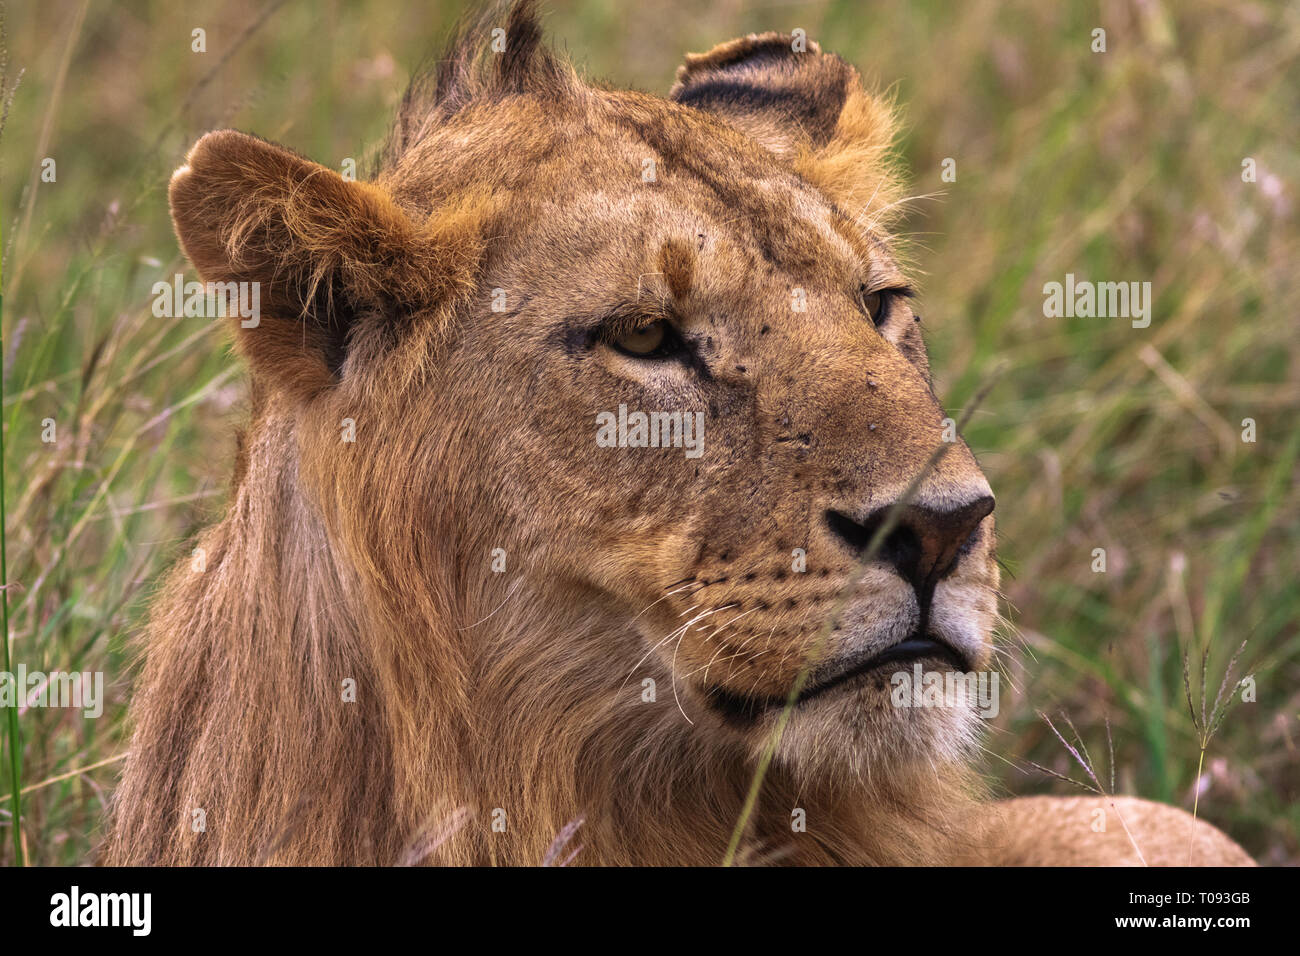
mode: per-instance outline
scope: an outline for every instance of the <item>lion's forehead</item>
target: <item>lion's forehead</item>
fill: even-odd
[[[628,269],[657,256],[659,244],[670,238],[688,239],[705,252],[716,237],[728,240],[712,247],[730,253],[747,248],[759,268],[775,267],[815,285],[819,277],[833,281],[852,271],[896,272],[886,237],[874,232],[862,217],[849,216],[773,154],[714,118],[650,97],[629,99],[611,94],[583,110],[570,103],[560,110],[527,97],[489,111],[471,111],[462,119],[432,134],[395,169],[387,185],[410,204],[427,207],[458,193],[488,189],[502,206],[500,242],[517,255],[552,254],[557,244],[586,249],[625,250]]]
[[[564,296],[601,293],[623,299],[652,293],[667,277],[666,259],[686,263],[690,291],[700,297],[747,296],[751,305],[789,311],[795,298],[819,294],[842,295],[862,281],[874,286],[900,283],[902,277],[885,243],[860,230],[824,200],[809,191],[791,191],[783,183],[755,181],[750,184],[760,208],[748,214],[719,203],[706,187],[690,180],[651,190],[632,188],[600,178],[564,196],[550,195],[531,201],[527,212],[511,217],[513,232],[501,235],[497,261],[506,274],[539,275],[544,267],[547,280],[535,293]]]

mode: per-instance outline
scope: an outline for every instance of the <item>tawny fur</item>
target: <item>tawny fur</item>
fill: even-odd
[[[916,599],[895,574],[857,567],[820,523],[825,507],[879,508],[895,498],[935,448],[943,415],[930,388],[924,345],[906,302],[878,331],[861,311],[865,293],[904,282],[882,228],[902,191],[888,159],[894,113],[842,60],[771,33],[688,58],[668,99],[589,86],[544,49],[528,3],[510,13],[506,52],[485,66],[475,55],[486,34],[473,29],[406,98],[373,182],[355,183],[269,142],[226,130],[202,138],[169,191],[178,237],[205,280],[262,282],[262,323],[235,332],[252,377],[252,409],[225,518],[199,537],[203,569],[185,559],[154,602],[131,712],[135,737],[114,802],[104,857],[111,864],[539,864],[565,827],[583,821],[557,858],[587,864],[715,864],[723,860],[775,713],[738,728],[710,703],[719,691],[754,699],[782,696],[805,664],[898,640],[917,619]],[[970,714],[892,709],[883,685],[870,682],[796,711],[742,840],[742,861],[797,863],[1131,862],[1129,845],[1091,840],[1090,820],[1074,802],[984,804],[970,760],[976,734]],[[958,569],[936,593],[935,624],[979,666],[988,666],[997,581],[991,516]],[[707,412],[710,453],[692,461],[676,449],[606,455],[593,444],[593,414],[623,402]],[[606,347],[584,321],[649,311],[680,316],[703,367],[643,370]],[[1125,802],[1137,843],[1163,862],[1193,835],[1179,810]],[[932,506],[988,491],[972,455],[957,441],[918,492]],[[1239,849],[1201,823],[1194,862],[1227,862]],[[820,644],[821,623],[846,587],[845,627]],[[807,574],[789,572],[794,548],[807,551]],[[808,307],[792,322],[790,300],[797,286]]]

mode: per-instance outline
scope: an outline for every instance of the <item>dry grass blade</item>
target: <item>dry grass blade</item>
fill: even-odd
[[[1055,777],[1074,784],[1105,798],[1111,810],[1120,821],[1129,842],[1144,867],[1148,865],[1142,851],[1114,800],[1113,780],[1114,782],[1113,751],[1111,772],[1112,790],[1108,793],[1100,782],[1092,766],[1072,721],[1067,715],[1063,715],[1080,743],[1080,750],[1070,744],[1059,731],[1046,714],[1039,712],[1039,717],[1045,722],[1060,742],[1084,770],[1092,782],[1092,786],[1086,786],[1068,777],[1034,764],[1038,769],[1043,770]],[[1108,741],[1110,738],[1109,721],[1107,723]]]
[[[585,817],[579,816],[565,825],[557,835],[545,853],[541,865],[545,867],[556,866],[567,866],[581,850],[581,846],[574,847],[562,860],[561,856],[567,845],[573,838],[585,821]]]

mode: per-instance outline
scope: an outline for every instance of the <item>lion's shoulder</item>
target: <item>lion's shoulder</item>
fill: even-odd
[[[985,862],[1001,865],[1156,866],[1235,866],[1255,864],[1242,848],[1214,826],[1177,807],[1133,797],[1089,796],[1066,797],[1034,796],[999,801],[989,806],[990,815],[981,848]]]

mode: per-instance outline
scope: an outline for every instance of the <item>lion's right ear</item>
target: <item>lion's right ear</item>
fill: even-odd
[[[349,340],[360,322],[394,321],[433,308],[467,285],[481,249],[479,221],[456,212],[436,214],[418,225],[377,185],[349,180],[282,147],[230,129],[208,133],[197,142],[170,181],[169,196],[175,231],[187,255],[205,282],[256,283],[259,317],[238,322],[237,346],[257,374],[308,397],[336,382],[346,357]]]

